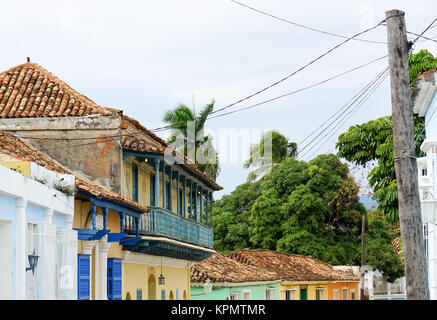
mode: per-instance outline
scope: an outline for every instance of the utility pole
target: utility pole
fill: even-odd
[[[388,52],[390,72],[392,111],[394,161],[398,191],[399,217],[403,246],[406,282],[407,300],[429,300],[429,293],[426,258],[425,253],[419,194],[414,142],[414,130],[413,113],[411,104],[409,83],[408,48],[404,11],[396,10],[386,11],[386,17],[388,40]]]
[[[365,256],[365,214],[363,214],[362,217],[361,239],[361,271],[360,298],[361,300],[365,300],[364,293],[364,278],[365,272],[364,274]]]

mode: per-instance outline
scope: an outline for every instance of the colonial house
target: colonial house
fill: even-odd
[[[405,277],[401,277],[392,282],[389,282],[387,276],[382,272],[368,265],[364,265],[364,300],[406,300],[406,281]],[[349,266],[334,266],[334,269],[349,273],[358,277],[360,276],[360,266]],[[396,238],[395,241],[398,246],[400,238]]]
[[[40,153],[55,161],[86,182],[88,187],[81,188],[75,195],[75,212],[73,224],[79,235],[79,269],[84,267],[84,280],[90,282],[90,294],[78,295],[79,299],[98,299],[115,298],[109,292],[113,289],[110,281],[116,272],[117,281],[121,281],[121,293],[116,294],[116,299],[188,299],[190,295],[190,265],[210,256],[213,251],[212,212],[213,192],[222,188],[205,174],[196,168],[195,164],[137,121],[125,115],[119,110],[101,106],[76,91],[44,68],[30,61],[0,73],[0,129],[12,132]],[[113,199],[100,196],[100,192],[111,195]]]
[[[230,299],[269,299],[292,300],[359,300],[359,286],[360,278],[354,275],[336,269],[332,266],[312,257],[273,251],[265,249],[240,249],[227,254],[225,257],[215,256],[193,265],[192,272],[192,291],[198,299],[207,299],[208,295],[194,287],[205,287],[207,283],[212,283],[212,293],[217,292],[214,297],[226,297]],[[219,295],[220,291],[225,292]]]
[[[215,253],[210,257],[193,265],[191,271],[191,300],[279,300],[280,282],[276,273],[237,261],[237,260]]]
[[[413,113],[425,118],[425,139],[420,147],[421,150],[426,153],[426,156],[417,159],[418,178],[423,228],[423,233],[425,242],[426,254],[428,265],[428,276],[430,293],[430,297],[433,301],[437,299],[437,201],[437,124],[437,116],[435,116],[437,105],[437,101],[436,92],[437,88],[436,81],[436,69],[422,73],[417,76],[412,92]]]
[[[0,299],[4,300],[21,299],[33,300],[50,299],[65,300],[76,299],[77,295],[76,273],[77,257],[77,232],[72,229],[74,212],[74,198],[59,190],[74,187],[74,176],[64,172],[60,173],[34,163],[35,159],[16,155],[25,153],[12,135],[0,131],[0,235],[1,241],[0,252],[2,259],[0,266]]]

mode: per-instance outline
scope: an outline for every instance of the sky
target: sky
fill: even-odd
[[[302,28],[256,12],[229,0],[91,1],[18,1],[2,2],[0,14],[0,28],[2,35],[0,46],[0,71],[25,62],[27,57],[50,71],[79,92],[101,105],[122,110],[127,115],[136,119],[149,129],[163,127],[162,116],[165,111],[183,103],[198,110],[214,99],[216,109],[227,106],[260,90],[289,75],[345,40],[344,39]],[[266,130],[278,130],[291,141],[300,142],[343,106],[389,63],[386,58],[313,88],[236,113],[207,120],[206,127],[214,136],[222,170],[216,181],[225,188],[214,196],[218,198],[229,193],[246,180],[249,171],[241,166],[247,157],[248,143],[257,141],[259,134]],[[366,0],[308,1],[274,0],[240,0],[244,4],[284,19],[306,26],[346,36],[351,36],[376,25],[385,18],[386,10],[397,9],[405,11],[407,30],[419,34],[437,17],[437,3],[433,0],[404,0],[388,1]],[[385,43],[349,41],[301,71],[269,89],[226,110],[230,111],[249,106],[311,85],[388,54]],[[334,152],[338,135],[353,125],[391,114],[390,88],[388,77],[355,113],[346,121],[337,127],[323,140],[324,134],[314,135],[320,143],[308,152],[304,161],[323,153]],[[380,26],[359,37],[374,41],[387,42],[386,26]],[[415,51],[425,48],[437,56],[437,42],[421,41],[416,43]],[[432,28],[424,35],[437,38],[437,28]],[[166,139],[168,132],[163,131],[158,134]],[[241,138],[245,134],[251,138],[249,142]]]

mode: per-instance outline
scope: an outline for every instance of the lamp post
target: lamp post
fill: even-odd
[[[38,260],[39,256],[35,255],[35,250],[34,248],[33,253],[34,254],[28,255],[29,265],[30,266],[26,268],[26,272],[27,271],[31,270],[34,275],[34,271],[37,265]]]

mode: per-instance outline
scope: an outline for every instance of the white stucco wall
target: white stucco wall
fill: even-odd
[[[72,230],[72,224],[74,212],[74,197],[65,194],[55,189],[49,184],[47,185],[25,176],[20,173],[0,165],[0,234],[2,263],[0,263],[0,299],[76,299],[77,243],[77,232]],[[53,181],[58,180],[68,183],[74,182],[74,177],[70,175],[62,175],[56,176],[56,174],[36,165],[32,164],[33,173],[43,173]],[[39,257],[37,266],[34,273],[25,270],[29,265],[27,256],[32,253],[34,248]],[[61,270],[65,273],[59,274],[62,266],[67,266]]]

